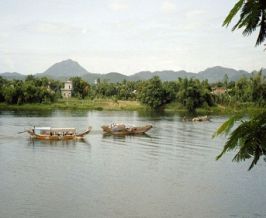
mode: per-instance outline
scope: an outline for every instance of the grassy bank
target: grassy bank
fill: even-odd
[[[237,113],[255,113],[265,111],[266,109],[265,107],[260,107],[254,104],[250,103],[237,103],[234,105],[227,105],[229,106],[218,105],[210,107],[206,106],[207,107],[202,107],[197,109],[197,113],[200,114],[215,114],[220,115],[227,114],[229,115]],[[167,111],[185,112],[186,110],[180,103],[176,102],[169,103],[171,104],[166,105],[164,110]]]
[[[57,102],[48,104],[42,103],[37,104],[37,103],[32,104],[12,105],[1,103],[0,106],[0,110],[53,110],[59,109],[60,110],[103,110],[126,111],[149,110],[148,108],[137,101],[119,101],[108,99],[93,99],[95,100],[86,99],[82,100],[73,98],[67,100],[61,99]],[[196,110],[198,114],[224,114],[247,113],[253,113],[260,112],[266,109],[263,107],[259,107],[253,104],[234,104],[236,105],[226,106],[219,105],[211,107],[203,107]],[[164,111],[169,112],[179,112],[186,113],[186,109],[178,102],[173,102],[168,104],[164,107]]]
[[[34,103],[30,104],[14,105],[0,103],[0,110],[53,110],[57,109],[64,110],[119,110],[126,110],[130,111],[139,110],[145,110],[146,107],[140,104],[139,102],[135,101],[116,101],[107,99],[83,100],[73,98],[66,100],[61,99],[58,101],[54,103],[44,104],[46,103]]]

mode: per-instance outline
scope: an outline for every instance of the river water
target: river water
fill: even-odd
[[[195,123],[191,122],[184,122],[179,114],[145,114],[134,112],[81,111],[27,112],[1,111],[0,116],[0,217],[173,217],[266,217],[266,193],[265,189],[266,181],[266,164],[262,159],[252,171],[247,171],[250,161],[238,163],[231,163],[233,153],[225,155],[221,160],[216,161],[215,157],[219,154],[225,141],[223,137],[212,139],[212,135],[215,130],[227,117],[213,116],[210,122]],[[84,141],[61,141],[51,142],[29,140],[27,133],[16,134],[33,125],[38,126],[67,127],[74,127],[82,131],[90,125],[94,128]],[[147,135],[119,137],[103,136],[100,126],[116,121],[139,125],[151,124],[155,127],[149,131]]]

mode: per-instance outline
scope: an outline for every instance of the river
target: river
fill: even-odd
[[[215,130],[226,118],[221,116],[211,116],[211,122],[184,122],[179,114],[148,114],[136,112],[84,111],[22,112],[0,111],[0,217],[133,217],[202,217],[206,218],[219,217],[266,217],[266,193],[265,189],[266,181],[266,163],[262,159],[251,171],[247,171],[250,161],[238,163],[232,162],[233,153],[226,154],[219,162],[214,159],[220,152],[225,141],[224,137],[212,139],[212,135]],[[17,134],[26,128],[33,126],[74,127],[81,131],[90,126],[94,127],[92,131],[83,141],[31,141],[26,133]],[[123,122],[137,125],[152,124],[153,128],[146,135],[121,137],[103,136],[99,126],[114,122]]]

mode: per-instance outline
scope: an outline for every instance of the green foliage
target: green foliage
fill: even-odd
[[[261,71],[258,73],[253,73],[253,75],[250,80],[251,84],[251,91],[252,101],[255,102],[256,102],[260,105],[265,105],[266,103],[266,81],[264,76],[263,76]]]
[[[0,78],[1,91],[0,98],[0,102],[5,102],[9,104],[13,104],[34,103],[38,103],[51,102],[55,101],[56,97],[56,91],[58,91],[59,90],[54,90],[49,87],[49,82],[56,84],[56,82],[52,81],[50,81],[46,78],[42,78],[38,79],[30,75],[31,76],[27,76],[26,80],[24,82],[20,80],[14,80],[12,81],[4,80]]]
[[[230,134],[229,138],[225,144],[222,152],[217,157],[218,160],[227,152],[233,150],[238,150],[232,161],[243,161],[250,158],[253,158],[251,165],[250,164],[249,170],[253,168],[261,156],[266,154],[266,112],[263,112],[248,120],[244,121],[242,120],[240,125],[234,130]],[[257,45],[261,44],[266,38],[266,0],[239,0],[235,5],[226,18],[223,24],[224,26],[228,26],[234,17],[241,8],[240,18],[233,28],[232,30],[238,29],[244,27],[243,35],[249,35],[259,27],[260,29],[256,44]],[[264,104],[266,96],[265,87],[265,81],[260,72],[249,80],[243,79],[237,82],[235,86],[236,86],[232,93],[236,96],[245,101],[254,101]],[[239,119],[238,117],[232,117],[221,126],[214,135],[214,137],[223,133],[228,134],[234,125],[235,121]]]
[[[178,105],[192,113],[198,108],[202,107],[207,108],[216,104],[219,104],[232,106],[246,103],[250,104],[254,103],[263,107],[266,103],[266,81],[261,72],[254,72],[251,78],[242,78],[237,82],[228,82],[225,76],[224,81],[214,84],[213,88],[218,87],[226,89],[224,94],[215,95],[211,93],[212,88],[207,80],[201,81],[194,79],[182,79],[180,78],[176,81],[168,81],[162,82],[158,76],[146,81],[125,81],[118,83],[110,83],[106,81],[100,81],[96,84],[90,85],[78,77],[72,78],[73,84],[73,96],[83,99],[86,98],[93,99],[104,98],[120,100],[138,100],[144,104],[154,109],[158,109],[166,104],[173,102],[178,103],[173,105]],[[53,102],[61,97],[61,92],[62,84],[60,81],[50,80],[47,78],[36,78],[30,75],[25,81],[15,80],[11,81],[0,78],[0,102],[5,102],[9,104],[42,103],[46,103]]]
[[[233,150],[238,150],[232,161],[238,161],[236,162],[247,160],[245,159],[253,158],[252,162],[249,168],[249,170],[253,168],[258,161],[261,156],[266,154],[266,112],[263,112],[251,119],[250,120],[242,121],[240,125],[234,130],[230,133],[231,128],[234,126],[235,122],[241,118],[240,116],[234,117],[231,118],[221,125],[214,135],[215,136],[222,134],[230,134],[228,139],[224,146],[222,152],[217,156],[217,160],[221,158],[226,152]]]
[[[253,72],[251,77],[249,78],[243,77],[238,80],[239,81],[227,83],[226,81],[215,84],[214,87],[223,87],[226,91],[226,93],[217,95],[215,97],[215,103],[226,105],[231,105],[231,104],[235,105],[238,103],[254,103],[260,106],[264,106],[266,103],[266,80],[261,71],[257,72]]]
[[[70,80],[72,81],[73,87],[73,96],[80,97],[83,99],[88,95],[90,89],[90,85],[79,77],[72,77]]]
[[[138,99],[139,99],[141,103],[148,105],[149,107],[153,109],[157,109],[161,107],[165,102],[166,91],[165,90],[163,87],[162,83],[158,76],[156,76],[149,80],[145,81],[144,81],[138,94]]]
[[[163,83],[163,87],[165,91],[165,102],[168,103],[173,101],[176,100],[177,94],[179,90],[179,84],[177,82],[171,81],[167,81]]]
[[[137,84],[138,86],[139,82],[129,81],[124,80],[122,83],[117,83],[118,97],[118,99],[125,100],[136,100]]]
[[[232,31],[236,30],[237,29],[244,28],[243,35],[249,35],[258,28],[260,29],[259,32],[258,39],[257,37],[256,45],[260,45],[266,38],[266,1],[264,0],[239,0],[231,10],[226,18],[223,23],[223,26],[228,26],[239,11],[240,11],[240,17],[237,23],[233,26]]]
[[[239,115],[236,115],[230,118],[221,125],[213,135],[213,138],[219,135],[224,134],[228,134],[235,123],[237,121],[243,117]]]
[[[5,98],[4,97],[4,92],[3,94],[4,90],[4,87],[7,82],[5,79],[0,76],[0,102],[3,102]]]
[[[200,107],[205,103],[210,106],[214,105],[213,99],[210,92],[210,88],[207,82],[206,81],[200,82],[199,80],[187,79],[179,79],[179,91],[177,94],[177,98],[180,103],[191,113],[195,113],[196,109]]]

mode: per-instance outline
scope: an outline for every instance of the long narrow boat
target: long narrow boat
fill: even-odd
[[[84,132],[78,133],[77,133],[75,128],[61,128],[43,127],[35,127],[27,131],[30,135],[32,138],[43,140],[66,140],[81,139],[90,132],[92,128],[90,127],[87,128]]]
[[[152,128],[152,125],[147,125],[139,127],[131,126],[127,126],[124,124],[112,124],[110,125],[103,125],[101,128],[103,129],[104,133],[108,134],[117,135],[128,135],[143,134],[145,133]]]

